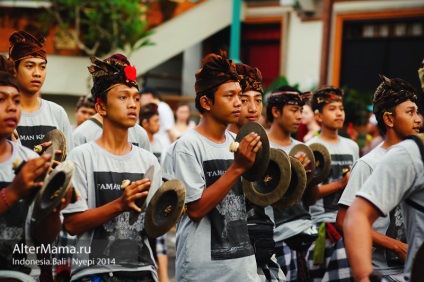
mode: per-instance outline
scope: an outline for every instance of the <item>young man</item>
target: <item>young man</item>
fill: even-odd
[[[240,95],[241,105],[240,115],[237,123],[233,123],[228,126],[228,130],[236,134],[237,134],[242,126],[247,123],[253,121],[258,121],[262,111],[263,106],[262,101],[263,90],[262,83],[262,77],[261,72],[257,69],[244,64],[237,64],[236,67],[242,90]],[[256,257],[257,269],[259,275],[262,281],[286,281],[284,274],[278,264],[274,255],[269,258]],[[258,228],[269,227],[274,225],[270,218],[265,213],[264,208],[255,206],[247,201],[246,206],[248,217],[247,219],[248,225],[254,225]],[[256,241],[253,232],[249,232],[249,237]],[[273,240],[272,235],[268,238],[269,242]]]
[[[307,265],[306,259],[311,252],[310,249],[317,237],[317,230],[311,219],[311,216],[304,202],[310,194],[306,193],[297,203],[287,209],[279,208],[267,207],[266,212],[271,218],[275,224],[274,237],[276,244],[275,251],[277,255],[277,260],[281,268],[286,275],[287,281],[299,281],[303,279],[320,278],[323,277],[311,277]],[[310,92],[303,93],[295,88],[288,86],[282,86],[272,91],[267,100],[267,119],[272,123],[268,134],[271,147],[285,151],[288,154],[293,147],[301,143],[290,136],[297,131],[301,122],[303,106],[310,96]],[[306,189],[316,189],[316,187],[309,187]],[[324,276],[325,269],[322,273]]]
[[[157,158],[160,164],[161,163],[162,143],[155,135],[160,129],[161,125],[158,110],[158,106],[154,103],[151,103],[141,106],[140,111],[140,124],[144,129],[147,133],[149,139],[152,152]]]
[[[73,147],[72,137],[72,129],[67,115],[64,109],[55,103],[40,98],[40,92],[46,77],[47,62],[46,53],[44,48],[45,38],[38,40],[30,34],[24,31],[17,31],[12,34],[9,39],[9,58],[14,61],[16,70],[16,75],[19,85],[21,96],[22,117],[17,128],[20,141],[22,145],[33,150],[34,146],[40,144],[45,134],[54,129],[59,129],[66,135],[67,149],[69,152]]]
[[[236,123],[240,115],[241,102],[239,97],[241,90],[234,62],[228,60],[225,51],[219,54],[209,54],[202,61],[202,68],[196,72],[196,107],[202,115],[201,121],[197,127],[185,133],[175,144],[173,155],[173,168],[175,172],[175,178],[182,180],[187,190],[186,195],[187,210],[177,225],[176,281],[259,281],[253,249],[250,243],[247,228],[245,203],[240,176],[253,165],[257,152],[262,145],[259,136],[255,133],[249,134],[242,140],[236,153],[231,153],[228,146],[236,138],[226,130],[230,123]]]
[[[309,140],[306,144],[319,143],[323,144],[328,150],[331,156],[331,168],[329,176],[321,183],[315,191],[318,199],[315,204],[309,207],[313,222],[319,227],[319,237],[315,242],[315,249],[309,266],[313,275],[320,272],[320,267],[327,265],[332,281],[339,281],[343,278],[347,281],[351,281],[351,273],[349,264],[347,259],[343,240],[337,231],[334,226],[338,209],[337,204],[346,185],[349,179],[351,166],[359,157],[359,146],[352,140],[338,135],[338,130],[342,128],[344,123],[345,115],[344,109],[342,101],[344,92],[340,89],[332,86],[323,86],[315,91],[311,98],[311,105],[317,119],[321,124],[321,131],[319,135]],[[327,252],[331,252],[336,264],[329,263],[323,258]],[[338,266],[333,271],[334,264]]]
[[[321,124],[321,133],[307,142],[307,145],[314,143],[320,143],[324,145],[330,153],[332,162],[330,176],[319,185],[318,194],[319,199],[316,204],[310,207],[310,210],[314,223],[319,224],[324,223],[335,223],[338,209],[337,204],[350,176],[350,172],[345,173],[359,157],[359,146],[352,140],[338,135],[338,130],[343,128],[345,114],[342,101],[344,92],[340,89],[332,86],[323,86],[314,92],[311,99],[311,105],[315,113],[317,119]]]
[[[379,128],[384,135],[384,142],[366,155],[355,162],[349,181],[339,202],[339,211],[337,217],[337,228],[342,231],[345,214],[354,200],[357,193],[376,167],[389,148],[403,140],[408,135],[418,133],[421,123],[418,113],[417,103],[417,96],[413,89],[407,82],[397,78],[391,79],[382,76],[383,81],[376,90],[373,101],[374,106],[373,111],[377,119]],[[372,235],[374,248],[373,251],[373,263],[374,269],[378,271],[390,281],[403,281],[403,263],[405,259],[408,246],[403,242],[396,240],[398,235],[405,236],[404,232],[403,223],[400,210],[397,208],[390,213],[391,216],[383,217],[378,218],[373,227]],[[397,261],[393,259],[386,250],[394,252],[398,257]],[[387,187],[381,186],[382,192]],[[396,211],[401,216],[395,217]]]
[[[408,245],[406,250],[397,242],[391,242],[390,249],[394,249],[399,256],[406,256],[404,271],[405,279],[409,279],[414,256],[417,250],[422,245],[424,234],[424,213],[416,208],[423,205],[423,162],[420,151],[414,141],[410,140],[401,141],[403,136],[417,132],[417,128],[421,123],[417,121],[417,108],[413,102],[417,97],[413,88],[407,82],[397,79],[385,79],[377,90],[381,95],[380,102],[382,106],[387,102],[386,109],[382,107],[378,121],[386,125],[388,135],[390,130],[400,132],[394,136],[397,142],[378,160],[378,164],[363,184],[347,211],[343,228],[347,250],[354,275],[357,281],[369,281],[369,275],[375,266],[374,257],[372,262],[372,244],[376,235],[371,226],[381,215],[387,217],[399,204],[402,210],[403,221],[405,225]],[[390,193],[382,193],[382,188],[390,189]],[[405,108],[400,106],[410,104]]]
[[[154,103],[158,105],[158,110],[160,121],[161,126],[159,130],[156,134],[157,138],[161,141],[163,147],[162,150],[162,155],[165,155],[167,150],[171,143],[175,141],[175,137],[173,135],[172,129],[174,129],[175,123],[174,114],[172,110],[169,105],[165,102],[161,101],[160,96],[155,87],[146,86],[140,91],[141,97],[141,106],[150,103]]]
[[[26,218],[31,218],[32,208],[27,201],[42,186],[42,182],[36,182],[37,178],[46,172],[49,167],[50,155],[46,154],[40,157],[33,151],[7,139],[16,128],[19,122],[21,114],[19,86],[17,79],[15,78],[13,62],[8,60],[0,55],[0,195],[0,277],[12,277],[10,271],[31,274],[35,279],[38,271],[32,271],[38,266],[32,266],[25,263],[29,254],[20,248],[43,244],[45,247],[54,241],[60,229],[61,224],[59,212],[70,201],[63,199],[61,205],[43,219],[36,222],[29,222]],[[13,162],[18,159],[27,162],[16,176],[13,169]],[[44,255],[41,250],[36,255]],[[17,245],[22,251],[16,250]]]
[[[96,113],[94,105],[94,102],[91,97],[85,96],[81,96],[78,101],[76,106],[75,115],[76,119],[76,123],[73,127],[73,129],[75,129],[85,121]]]
[[[73,185],[78,189],[80,199],[63,211],[65,217],[64,224],[70,235],[78,235],[76,247],[85,247],[83,251],[74,255],[73,262],[72,281],[84,281],[92,279],[103,279],[107,281],[157,281],[157,272],[150,245],[144,232],[144,211],[134,203],[139,199],[144,200],[149,195],[148,202],[153,194],[159,187],[161,179],[160,167],[155,155],[128,142],[128,129],[137,124],[140,105],[140,96],[136,79],[136,70],[122,54],[116,54],[104,60],[93,57],[89,70],[93,78],[92,96],[96,103],[96,110],[103,119],[103,130],[100,138],[74,148],[68,158],[74,161],[76,169]],[[132,209],[141,213],[134,225],[129,225],[129,213]],[[154,166],[155,171],[154,180],[142,179],[149,166]],[[131,184],[123,190],[121,186],[122,180],[130,180]]]

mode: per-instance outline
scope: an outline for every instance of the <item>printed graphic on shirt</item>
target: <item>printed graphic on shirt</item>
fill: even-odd
[[[211,229],[211,256],[212,260],[222,260],[238,258],[252,255],[253,251],[249,239],[247,228],[247,220],[245,198],[242,191],[241,180],[238,180],[230,191],[226,196],[208,215],[211,225],[215,227]],[[207,188],[222,176],[233,162],[233,160],[212,160],[203,162],[203,166]]]
[[[401,210],[399,206],[395,207],[390,213],[390,223],[386,232],[386,236],[390,237],[401,242],[406,243],[406,232],[402,214]],[[387,250],[385,250],[385,255],[388,266],[402,266],[404,265],[395,252]]]
[[[28,205],[22,200],[15,204],[5,213],[0,216],[0,270],[15,270],[29,274],[30,268],[24,265],[14,264],[12,260],[16,259],[20,260],[26,258],[25,252],[14,252],[15,245],[25,244],[25,222],[28,211]],[[0,187],[7,187],[11,182],[0,182]]]
[[[349,154],[339,154],[335,155],[331,154],[331,169],[328,178],[322,183],[325,184],[335,182],[343,177],[343,169],[349,169],[349,166],[353,166],[353,156]],[[338,202],[344,190],[342,189],[334,193],[323,198],[323,202],[324,208],[326,212],[337,211],[338,209]]]
[[[24,146],[32,150],[34,150],[33,149],[35,145],[39,145],[46,134],[52,130],[56,129],[56,127],[52,126],[40,125],[36,125],[38,126],[19,126],[17,127],[17,131],[19,135],[19,138],[23,146]]]
[[[137,221],[132,225],[129,224],[129,212],[122,213],[108,222],[95,229],[91,246],[91,251],[90,258],[95,258],[94,261],[98,261],[97,258],[102,258],[109,259],[112,264],[132,264],[137,265],[144,263],[155,264],[151,261],[149,249],[144,244],[142,232],[144,227],[144,210],[139,216]],[[145,173],[128,173],[106,172],[94,172],[94,176],[96,200],[96,207],[102,206],[121,197],[124,191],[121,188],[122,181],[126,179],[133,181],[141,180]]]

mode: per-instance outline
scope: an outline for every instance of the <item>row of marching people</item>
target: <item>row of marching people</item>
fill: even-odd
[[[374,112],[380,128],[386,135],[383,143],[359,160],[359,146],[353,141],[338,134],[344,123],[343,90],[333,86],[322,86],[312,93],[285,86],[273,90],[264,103],[261,73],[258,69],[229,60],[224,52],[207,55],[195,75],[195,107],[201,114],[200,124],[188,131],[169,147],[161,165],[151,150],[148,134],[138,125],[141,97],[136,80],[136,71],[125,56],[117,53],[103,60],[93,56],[88,70],[94,80],[91,92],[97,114],[78,128],[73,135],[63,107],[37,97],[45,78],[47,59],[43,42],[24,32],[15,32],[10,38],[9,59],[2,57],[0,84],[0,117],[1,184],[0,215],[1,233],[0,278],[52,281],[52,268],[62,265],[60,257],[72,257],[72,281],[159,281],[152,239],[163,235],[177,222],[176,281],[183,281],[366,281],[373,279],[400,281],[414,278],[413,257],[422,243],[421,184],[421,141],[408,136],[419,132],[421,121],[418,116],[416,92],[406,81],[382,76],[373,98]],[[320,133],[303,144],[290,136],[298,130],[304,103],[309,103],[321,128]],[[267,132],[258,122],[263,109],[271,125]],[[64,242],[67,233],[77,236],[75,244]],[[16,129],[20,138],[16,142],[9,141]],[[64,236],[54,245],[62,226]],[[373,232],[369,226],[379,217]],[[41,156],[32,151],[35,146]],[[82,142],[74,147],[76,140]]]

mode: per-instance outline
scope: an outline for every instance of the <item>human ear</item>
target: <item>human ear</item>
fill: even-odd
[[[385,114],[384,112],[383,119],[384,123],[389,127],[393,127],[394,125],[393,119],[391,115],[392,114],[390,114],[386,112]]]
[[[211,108],[211,101],[208,97],[204,96],[203,95],[200,99],[200,104],[205,110],[209,111]]]
[[[271,112],[272,114],[275,119],[279,117],[280,115],[280,111],[276,108],[278,107],[273,106],[271,110]]]
[[[107,115],[106,107],[105,106],[103,102],[99,103],[97,103],[95,104],[95,108],[98,114],[99,113],[102,117]]]

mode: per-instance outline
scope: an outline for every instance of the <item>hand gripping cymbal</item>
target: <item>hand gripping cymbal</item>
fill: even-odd
[[[155,173],[155,170],[153,165],[151,165],[146,171],[144,174],[143,179],[149,179],[152,184]],[[129,224],[132,225],[136,222],[140,213],[135,210],[131,210],[129,216]],[[144,198],[137,199],[134,203],[143,211],[145,208],[146,197],[142,197]],[[126,181],[125,179],[120,187],[124,188],[130,184],[130,182],[124,183]]]
[[[54,150],[52,156],[52,160],[54,160],[60,162],[64,161],[66,157],[67,152],[66,143],[66,138],[62,131],[58,129],[55,129],[50,131],[42,138],[41,144],[49,141],[53,142],[51,143],[53,144],[46,149],[39,145],[34,146],[34,151],[35,151],[40,154],[45,152],[50,147],[55,146],[56,150],[60,150],[62,152],[59,154],[55,154]]]
[[[242,175],[244,179],[251,182],[260,180],[264,177],[269,162],[270,156],[270,146],[267,134],[264,128],[259,123],[255,122],[248,122],[241,127],[236,137],[236,142],[240,142],[245,136],[253,132],[257,133],[260,137],[260,141],[262,142],[262,146],[256,154],[255,162],[254,162],[253,166],[249,169]],[[232,143],[230,146],[230,150],[234,152],[237,150],[237,143]]]
[[[270,159],[264,178],[254,182],[250,182],[243,178],[243,190],[246,198],[255,205],[263,207],[273,204],[283,197],[283,195],[287,192],[291,179],[291,163],[289,158],[284,151],[272,148],[270,150]]]
[[[290,155],[291,167],[291,179],[289,187],[287,191],[284,196],[272,205],[273,206],[279,208],[287,208],[293,205],[302,198],[304,192],[306,188],[306,174],[305,170],[303,166],[297,159]]]
[[[331,168],[331,156],[328,150],[323,144],[317,143],[313,143],[309,145],[309,147],[312,151],[314,155],[315,161],[315,172],[313,177],[310,183],[310,185],[316,185],[320,183],[325,180],[328,176],[330,172]]]
[[[301,144],[297,144],[290,150],[289,155],[294,157],[297,158],[299,154],[304,153],[306,154],[306,159],[305,157],[304,162],[310,160],[310,163],[305,167],[305,171],[311,171],[306,173],[307,179],[307,184],[309,184],[313,177],[315,172],[315,160],[314,155],[312,151],[307,145],[300,143]]]
[[[35,197],[34,207],[32,217],[35,221],[39,220],[45,217],[51,213],[60,203],[62,198],[66,195],[67,191],[71,188],[71,183],[74,173],[75,167],[73,161],[64,161],[57,166],[46,178],[43,186],[40,190]]]
[[[185,206],[186,192],[186,188],[180,180],[176,179],[172,179],[164,183],[156,192],[153,196],[146,209],[145,220],[144,224],[146,233],[150,238],[156,238],[161,236],[168,232],[177,222],[184,210]]]

